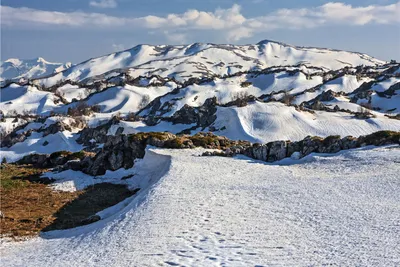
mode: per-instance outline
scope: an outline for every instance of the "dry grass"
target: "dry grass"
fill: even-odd
[[[135,193],[129,190],[123,185],[103,184],[99,184],[77,192],[67,192],[55,191],[46,185],[52,181],[40,179],[40,174],[47,170],[32,167],[27,165],[23,166],[18,166],[9,164],[5,164],[0,171],[0,182],[1,196],[0,209],[3,215],[0,221],[0,235],[11,237],[16,240],[29,236],[35,236],[41,231],[59,229],[66,229],[85,224],[83,220],[108,207],[114,205]]]

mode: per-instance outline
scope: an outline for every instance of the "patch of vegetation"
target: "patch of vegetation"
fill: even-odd
[[[38,182],[38,177],[46,170],[32,167],[33,166],[18,166],[7,164],[1,171],[1,209],[4,217],[0,220],[0,235],[16,238],[35,235],[44,227],[51,223],[52,219],[52,214],[75,197],[76,193],[62,192],[55,192],[48,187],[43,183]]]
[[[219,140],[218,136],[214,135],[208,135],[204,136],[200,134],[197,134],[190,138],[195,146],[199,147],[203,147],[206,148],[211,146],[217,148],[221,147],[220,146]]]
[[[35,236],[41,231],[60,229],[65,229],[90,223],[96,221],[95,213],[108,207],[114,205],[137,192],[137,190],[131,191],[125,185],[105,184],[98,184],[76,192],[70,192],[54,191],[47,184],[51,181],[39,177],[47,169],[36,168],[31,165],[20,165],[4,164],[2,166],[0,179],[1,199],[1,209],[3,216],[0,221],[0,236],[4,237],[7,236],[12,238],[18,240],[26,236]]]
[[[400,144],[400,132],[386,130],[384,131],[380,131],[373,133],[369,135],[364,136],[364,140],[363,141],[368,144],[376,144],[380,142],[378,141],[384,140],[387,142],[396,143]]]
[[[153,138],[161,140],[167,140],[169,135],[165,132],[142,132],[138,133],[129,135],[130,142],[131,141],[145,142],[148,138]]]
[[[80,152],[75,152],[69,155],[68,158],[73,159],[79,159],[81,160],[87,156],[87,155],[88,154],[83,151],[78,151]]]
[[[248,87],[253,84],[250,82],[244,81],[246,82],[243,82],[239,85],[244,88],[246,87]]]
[[[182,137],[178,137],[167,141],[166,140],[165,147],[170,148],[176,149],[181,148],[184,146],[184,139]]]
[[[334,140],[338,140],[342,138],[341,137],[340,135],[333,135],[326,137],[323,141],[323,143],[324,145],[328,145],[332,143]]]
[[[311,140],[316,141],[322,141],[325,139],[319,136],[313,136],[312,135]]]

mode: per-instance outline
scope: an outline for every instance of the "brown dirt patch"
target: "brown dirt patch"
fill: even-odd
[[[51,180],[44,180],[39,177],[46,169],[35,168],[28,165],[21,166],[6,164],[1,166],[0,173],[0,209],[2,213],[2,217],[0,220],[0,236],[4,237],[6,236],[11,237],[17,240],[27,236],[35,236],[41,231],[45,231],[70,228],[90,223],[97,219],[86,220],[99,211],[116,204],[126,198],[135,194],[137,190],[133,191],[128,190],[125,185],[105,184],[98,184],[76,192],[67,192],[55,191],[48,186]]]

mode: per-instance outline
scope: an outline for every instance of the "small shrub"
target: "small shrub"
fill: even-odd
[[[373,117],[374,117],[372,113],[366,108],[364,107],[371,107],[371,105],[369,104],[361,104],[358,109],[358,112],[356,113],[356,117],[360,119],[367,119]]]
[[[282,103],[286,104],[287,105],[291,105],[293,102],[295,98],[296,97],[292,95],[287,92],[284,92],[284,96],[282,98]]]
[[[150,103],[150,99],[149,95],[145,94],[145,96],[144,94],[138,106],[139,111],[140,110],[144,108]]]
[[[325,145],[328,145],[334,141],[334,140],[338,140],[342,137],[339,135],[332,135],[327,137],[323,140],[323,144]]]
[[[238,100],[245,99],[249,96],[247,92],[245,91],[240,91],[242,92],[238,92],[232,95],[232,101],[234,101]]]
[[[184,144],[183,142],[183,138],[178,137],[167,141],[166,140],[165,147],[168,148],[173,148],[175,149],[182,148]]]
[[[252,83],[247,81],[244,82],[243,81],[240,85],[242,86],[241,87],[245,88],[246,87],[250,87],[248,86],[252,85]]]
[[[89,106],[86,102],[82,101],[79,101],[76,106],[72,108],[68,108],[67,114],[74,117],[84,116],[88,116],[92,114],[94,113],[92,112],[100,112],[101,110],[100,106],[98,105]]]
[[[125,120],[128,121],[137,121],[138,119],[138,118],[134,112],[130,112],[126,115]]]

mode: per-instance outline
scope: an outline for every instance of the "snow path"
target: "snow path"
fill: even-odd
[[[149,192],[142,192],[121,213],[94,224],[66,231],[52,232],[47,238],[36,238],[25,242],[1,244],[2,266],[312,266],[330,265],[347,266],[399,266],[400,262],[400,163],[400,150],[398,146],[344,151],[334,155],[311,155],[299,161],[283,160],[279,165],[262,163],[245,158],[197,157],[204,150],[151,150],[159,154],[146,158],[154,162],[168,158],[169,168],[159,182]]]

